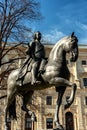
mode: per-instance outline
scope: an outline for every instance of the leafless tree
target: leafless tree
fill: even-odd
[[[30,29],[29,23],[33,20],[39,20],[41,19],[41,15],[39,10],[40,8],[40,4],[34,0],[1,0],[0,3],[0,66],[2,65],[1,60],[2,62],[2,58],[6,55],[9,50],[8,50],[4,52],[4,50],[6,46],[8,41],[10,42],[14,41],[19,42],[17,41],[21,42],[19,41],[28,40],[26,39],[30,37],[25,37],[29,35],[29,32],[31,32],[31,27]]]
[[[3,78],[7,78],[6,77],[13,68],[11,66],[15,61],[19,59],[19,57],[16,57],[14,53],[14,58],[12,58],[12,59],[8,57],[9,59],[7,61],[3,60],[9,53],[11,51],[15,49],[19,53],[23,53],[21,48],[19,47],[18,46],[24,42],[21,41],[29,41],[29,37],[31,33],[32,35],[32,29],[30,27],[30,23],[35,20],[41,20],[42,18],[40,11],[40,4],[34,0],[0,0],[0,82],[0,86],[4,86],[2,84]],[[23,54],[23,58],[25,55]],[[2,72],[1,69],[3,70]],[[6,65],[7,63],[7,67]],[[1,68],[5,68],[3,69]]]

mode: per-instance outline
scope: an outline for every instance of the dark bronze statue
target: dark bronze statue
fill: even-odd
[[[34,36],[34,41],[30,43],[30,49],[31,57],[33,58],[34,62],[32,66],[32,72],[31,70],[32,76],[32,85],[36,83],[37,83],[41,82],[37,80],[37,77],[40,64],[43,59],[45,59],[45,52],[44,47],[41,43],[40,41],[41,39],[41,34],[39,31],[35,33]]]
[[[42,82],[37,79],[38,73],[38,72],[43,73],[44,71],[44,67],[43,69],[44,64],[46,61],[45,56],[45,52],[44,47],[41,43],[40,41],[41,39],[41,34],[38,30],[37,33],[36,31],[33,37],[34,40],[32,42],[31,41],[29,46],[28,44],[28,48],[26,52],[27,56],[27,57],[23,65],[20,69],[20,70],[17,81],[21,81],[19,82],[18,82],[21,87],[23,82],[23,81],[25,74],[26,76],[27,70],[27,69],[29,65],[28,63],[30,63],[32,57],[33,60],[31,74],[32,72],[32,80],[31,84],[34,85],[38,83],[40,83]],[[26,71],[26,72],[24,75],[22,72],[24,68],[27,64]]]
[[[17,77],[20,71],[20,69],[19,69],[12,71],[8,78],[7,86],[8,84],[7,91],[7,102],[5,110],[5,130],[7,130],[7,114],[10,108],[14,106],[13,112],[11,110],[11,113],[15,119],[16,115],[15,110],[15,99],[16,95],[21,95],[23,100],[22,109],[27,112],[27,113],[33,117],[35,116],[34,112],[31,111],[27,109],[27,105],[32,99],[33,92],[36,90],[41,90],[47,88],[51,88],[49,87],[55,86],[56,90],[58,94],[57,102],[56,107],[55,113],[54,122],[56,125],[56,129],[60,130],[64,130],[62,125],[60,124],[59,117],[59,111],[62,100],[62,98],[67,86],[72,88],[71,94],[69,98],[66,100],[65,109],[69,107],[73,103],[77,86],[76,84],[69,81],[70,75],[69,69],[68,69],[67,65],[66,54],[69,53],[70,55],[70,61],[72,62],[76,62],[78,58],[78,40],[76,36],[75,36],[73,32],[71,36],[69,36],[65,37],[57,42],[52,49],[49,55],[48,61],[45,66],[45,70],[43,74],[37,75],[35,78],[35,83],[39,75],[41,82],[40,84],[37,83],[33,85],[31,84],[32,80],[32,69],[28,68],[29,69],[27,73],[24,78],[22,86],[19,85],[16,80],[17,80]],[[42,59],[43,57],[44,59],[44,54],[43,56],[41,52]],[[35,33],[35,37],[37,37],[36,35]],[[32,54],[33,60],[34,58]],[[38,64],[40,63],[36,63],[34,64]],[[34,63],[32,62],[31,62],[32,64]],[[43,51],[43,46],[42,49]],[[35,69],[34,67],[33,69]],[[12,105],[13,103],[14,105]],[[36,55],[35,56],[36,58]]]

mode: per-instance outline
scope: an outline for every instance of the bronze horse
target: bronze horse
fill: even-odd
[[[10,106],[11,108],[13,103],[14,103],[16,95],[22,95],[23,99],[23,104],[22,109],[26,111],[29,115],[34,116],[34,114],[32,111],[28,110],[26,106],[29,102],[30,101],[33,94],[34,90],[41,90],[47,88],[51,88],[49,87],[55,86],[56,90],[58,93],[58,95],[56,107],[54,121],[56,125],[57,129],[62,130],[63,128],[59,121],[59,110],[62,100],[62,98],[67,86],[72,87],[72,91],[70,96],[66,101],[65,108],[67,108],[73,103],[75,95],[75,93],[77,86],[76,84],[69,81],[70,75],[69,69],[68,69],[67,65],[66,54],[69,53],[70,53],[70,61],[72,62],[76,62],[78,58],[78,40],[76,36],[75,36],[73,32],[71,36],[69,36],[65,37],[58,41],[54,46],[51,51],[49,55],[48,61],[45,67],[46,68],[44,74],[41,75],[42,79],[43,80],[41,84],[37,84],[35,87],[35,85],[31,85],[31,72],[28,72],[25,77],[23,82],[23,86],[18,86],[17,81],[16,81],[18,73],[19,73],[19,69],[12,71],[8,78],[7,86],[8,84],[7,93],[7,102],[5,110],[5,130],[7,130],[7,125],[8,127],[7,120],[7,114],[9,110]],[[14,116],[15,118],[15,113]],[[15,111],[15,108],[14,109]]]

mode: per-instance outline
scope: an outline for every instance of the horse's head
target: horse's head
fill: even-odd
[[[64,50],[69,53],[70,53],[70,60],[71,62],[75,62],[78,58],[78,40],[76,36],[74,35],[74,31],[71,35],[72,36],[69,36],[67,41],[64,46]]]

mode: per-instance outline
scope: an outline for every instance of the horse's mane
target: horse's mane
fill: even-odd
[[[49,58],[50,59],[52,59],[53,55],[55,55],[57,54],[58,48],[61,48],[59,47],[63,46],[64,43],[68,43],[70,41],[68,41],[70,38],[70,36],[67,36],[61,39],[55,44],[50,53]],[[57,56],[53,56],[55,57]]]

